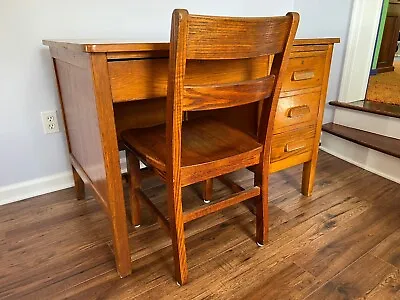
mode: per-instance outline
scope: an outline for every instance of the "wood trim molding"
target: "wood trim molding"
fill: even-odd
[[[353,9],[349,32],[347,45],[339,94],[339,101],[344,102],[348,102],[360,100],[364,100],[367,88],[371,64],[375,46],[375,41],[377,36],[383,0],[373,1],[355,0],[353,4]]]
[[[329,133],[352,142],[363,146],[383,153],[400,159],[400,139],[397,139],[369,132],[362,130],[349,127],[337,124],[332,123],[328,123],[323,125],[322,130]]]
[[[396,118],[400,118],[400,109],[394,110],[398,106],[389,104],[371,101],[365,100],[361,100],[363,101],[359,101],[348,103],[336,101],[330,101],[329,104],[333,106],[344,108],[376,114]],[[360,105],[361,102],[365,105]]]

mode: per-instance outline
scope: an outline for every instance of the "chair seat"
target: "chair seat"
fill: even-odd
[[[181,158],[182,176],[182,185],[186,185],[203,180],[231,172],[241,168],[259,163],[262,145],[256,141],[253,137],[214,119],[210,118],[202,118],[183,122],[182,129],[182,154]],[[138,155],[144,162],[151,165],[158,170],[161,175],[166,173],[166,155],[167,151],[166,142],[166,131],[165,124],[153,127],[138,129],[132,129],[125,131],[121,134],[124,143],[127,148]]]

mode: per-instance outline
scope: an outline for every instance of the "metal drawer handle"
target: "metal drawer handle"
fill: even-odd
[[[295,81],[299,81],[306,80],[314,78],[315,75],[313,71],[295,71],[297,72],[293,72],[293,80]]]
[[[305,141],[300,143],[290,143],[286,144],[284,148],[284,152],[288,153],[289,152],[293,152],[299,150],[300,150],[306,147]]]
[[[309,113],[310,113],[310,109],[308,105],[301,105],[303,106],[298,106],[290,108],[288,112],[288,117],[291,118],[295,118],[303,116]]]

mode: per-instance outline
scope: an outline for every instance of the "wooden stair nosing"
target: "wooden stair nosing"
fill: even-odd
[[[382,109],[367,107],[354,104],[356,103],[348,102],[330,101],[329,104],[333,106],[349,109],[366,112],[381,115],[397,118],[400,118],[400,112],[395,111],[391,111],[387,108],[390,106],[398,106],[394,104],[381,103],[373,101],[366,100],[362,100],[360,101],[354,101],[357,102],[361,102],[369,104],[373,103],[375,107],[378,106],[382,106]]]
[[[400,139],[393,138],[349,127],[332,123],[322,125],[322,130],[329,133],[347,140],[383,153],[399,158],[400,158]]]

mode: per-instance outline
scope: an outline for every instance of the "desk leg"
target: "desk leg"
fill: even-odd
[[[102,142],[102,147],[106,177],[107,199],[113,236],[113,244],[117,270],[121,278],[131,274],[131,263],[128,239],[127,222],[120,165],[113,106],[109,75],[108,71],[107,58],[105,53],[93,53],[91,56],[91,64],[98,119]]]
[[[324,72],[324,76],[322,88],[322,92],[320,98],[318,117],[314,142],[313,152],[311,160],[303,164],[302,194],[306,196],[311,196],[313,191],[314,183],[315,179],[318,156],[321,133],[323,118],[323,114],[325,105],[327,89],[328,82],[333,49],[333,44],[329,44],[328,48],[325,63]]]
[[[318,158],[315,158],[310,161],[304,163],[303,165],[302,186],[302,194],[306,196],[311,196],[313,191],[314,184],[316,171],[317,159]]]
[[[72,165],[73,176],[75,187],[76,198],[79,200],[85,199],[85,186],[83,181],[73,166]]]
[[[110,208],[112,216],[111,217],[111,223],[113,235],[113,244],[114,252],[116,263],[117,271],[121,278],[125,277],[131,274],[132,270],[131,265],[130,250],[128,240],[127,227],[125,211],[123,198],[121,199],[115,199],[118,204],[122,201],[122,205],[116,205]]]

